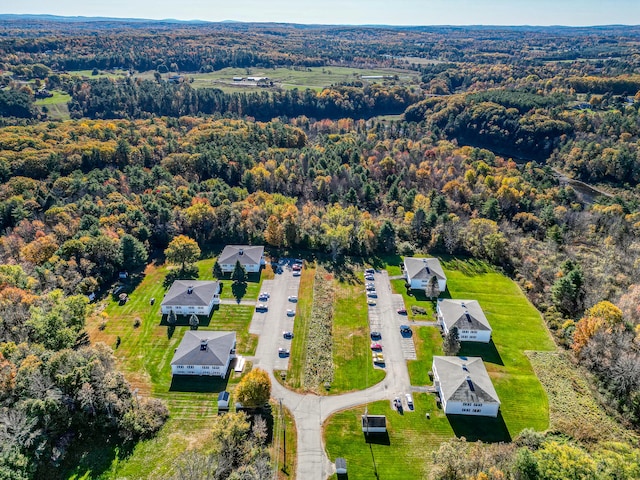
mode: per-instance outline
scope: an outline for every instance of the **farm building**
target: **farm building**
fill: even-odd
[[[443,293],[446,289],[446,276],[438,259],[434,258],[427,258],[405,257],[404,262],[404,269],[406,276],[407,283],[411,284],[411,288],[426,291],[429,289],[429,283],[434,276],[437,279],[439,291]]]
[[[202,375],[226,377],[231,360],[235,357],[236,333],[228,331],[203,331],[187,331],[174,354],[171,365],[173,375]]]
[[[440,299],[437,303],[437,310],[438,322],[442,327],[445,334],[448,334],[453,327],[457,327],[460,341],[481,342],[488,343],[491,339],[492,329],[482,309],[476,300],[464,300]]]
[[[247,273],[255,273],[259,272],[261,267],[266,263],[264,259],[264,246],[232,245],[226,245],[218,259],[218,263],[223,273],[232,273],[238,260]]]
[[[213,307],[220,303],[220,282],[212,281],[182,280],[176,280],[166,294],[161,304],[161,314],[168,314],[172,309],[175,314],[184,315],[190,314],[203,315],[209,316]]]
[[[432,366],[434,385],[437,389],[445,414],[455,414],[497,417],[500,406],[500,402],[483,362],[480,357],[434,356]]]

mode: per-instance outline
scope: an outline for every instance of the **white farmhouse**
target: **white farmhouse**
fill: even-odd
[[[446,291],[446,276],[442,267],[438,259],[432,258],[405,257],[404,262],[404,270],[406,274],[406,281],[410,284],[412,289],[415,289],[427,291],[429,287],[429,283],[434,276],[437,279],[440,292]]]
[[[161,310],[162,314],[169,314],[172,309],[175,314],[182,315],[192,314],[209,316],[214,305],[220,304],[220,282],[212,281],[180,280],[176,280],[166,294],[161,304]]]
[[[453,327],[457,328],[460,341],[479,342],[488,343],[491,339],[492,329],[482,309],[476,300],[464,300],[440,299],[437,303],[437,310],[438,322],[442,327],[445,334],[448,334]]]
[[[435,386],[438,392],[445,414],[456,414],[482,416],[497,417],[500,406],[500,402],[483,362],[480,357],[434,356],[432,366]]]
[[[227,331],[187,331],[174,354],[171,365],[173,375],[201,375],[226,377],[231,360],[235,357],[236,333]]]
[[[226,245],[219,257],[217,261],[221,268],[222,272],[227,273],[233,272],[237,261],[241,263],[247,273],[258,273],[261,267],[266,263],[264,259],[264,246],[232,245]]]

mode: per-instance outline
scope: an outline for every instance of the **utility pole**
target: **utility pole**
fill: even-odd
[[[283,467],[286,472],[286,421],[284,417],[283,412],[282,399],[280,399],[280,415],[283,428],[283,456],[284,458],[283,463]]]

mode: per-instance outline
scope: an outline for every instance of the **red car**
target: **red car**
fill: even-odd
[[[382,350],[382,345],[378,343],[372,343],[371,345],[371,349],[374,350]]]

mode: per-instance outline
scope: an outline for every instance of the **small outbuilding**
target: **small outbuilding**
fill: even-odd
[[[230,396],[229,392],[225,391],[223,391],[218,394],[218,399],[217,403],[218,407],[218,410],[229,410],[229,402]]]
[[[366,414],[362,416],[362,431],[365,433],[384,433],[387,431],[386,424],[386,415],[372,415]]]
[[[344,475],[347,474],[347,470],[346,459],[344,458],[340,457],[335,459],[336,474],[340,475]]]

